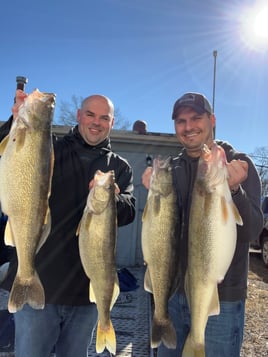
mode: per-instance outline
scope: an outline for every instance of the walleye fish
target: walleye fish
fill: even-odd
[[[177,235],[178,221],[178,212],[175,192],[172,180],[172,171],[170,158],[165,160],[158,158],[153,161],[153,170],[146,204],[144,210],[142,220],[142,248],[144,261],[147,267],[144,278],[144,289],[153,294],[154,304],[154,310],[151,335],[151,347],[156,349],[162,342],[169,348],[176,349],[176,332],[168,313],[168,301],[174,293],[178,285],[179,271],[179,249],[178,247],[179,239]]]
[[[89,193],[85,209],[77,231],[79,238],[79,249],[82,264],[86,274],[90,280],[89,291],[89,300],[96,303],[99,317],[96,338],[96,349],[97,353],[101,353],[106,347],[112,354],[116,354],[116,338],[115,333],[110,316],[110,313],[120,292],[115,257],[117,233],[116,193],[113,170],[104,173],[99,170],[95,173],[93,186]]]
[[[48,202],[50,193],[52,172],[54,160],[51,133],[51,126],[55,103],[55,95],[41,92],[35,90],[28,96],[20,107],[17,116],[14,120],[9,134],[0,144],[0,198],[2,211],[8,216],[8,220],[5,231],[5,244],[15,246],[18,259],[18,268],[9,297],[8,308],[11,313],[20,310],[27,303],[36,310],[44,308],[45,301],[44,290],[34,266],[35,255],[46,239],[50,231],[50,212]]]
[[[226,163],[226,158],[224,150],[214,142],[210,150],[205,144],[204,146],[199,161],[196,180],[194,186],[190,214],[188,252],[188,266],[185,279],[185,288],[191,314],[191,329],[186,341],[182,355],[183,357],[198,356],[205,356],[205,330],[207,322],[209,316],[219,314],[220,310],[217,286],[223,279],[231,263],[234,253],[236,245],[237,225],[242,225],[243,223],[239,213],[232,199],[230,190],[228,184],[228,173]]]

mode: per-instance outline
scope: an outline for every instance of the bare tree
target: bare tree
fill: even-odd
[[[77,109],[80,108],[81,103],[83,99],[82,97],[78,97],[74,95],[71,98],[71,102],[65,101],[61,101],[60,106],[60,113],[58,121],[59,124],[62,124],[67,126],[71,126],[76,125],[76,117]],[[128,130],[130,128],[131,124],[128,120],[127,121],[121,113],[119,108],[115,108],[115,120],[114,129],[124,130]]]
[[[259,147],[255,149],[253,153],[251,154],[250,155],[254,162],[256,166],[259,173],[262,185],[262,195],[264,196],[268,196],[268,147]]]
[[[58,122],[61,124],[68,126],[72,126],[76,124],[76,116],[77,110],[80,106],[83,98],[73,95],[71,98],[71,102],[65,101],[61,101],[60,106],[60,113]]]

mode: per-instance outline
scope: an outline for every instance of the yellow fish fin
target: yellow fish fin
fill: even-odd
[[[144,289],[148,292],[153,293],[153,289],[150,275],[148,267],[147,268],[145,272],[144,279]]]
[[[235,220],[237,224],[242,226],[243,225],[243,221],[237,208],[235,204],[232,201],[232,209],[235,219]]]
[[[117,276],[115,283],[114,282],[114,287],[113,294],[110,307],[110,311],[111,311],[120,293],[120,291],[118,278]]]
[[[38,252],[47,239],[49,234],[50,234],[51,228],[51,215],[50,210],[48,207],[46,214],[44,223],[42,229],[41,237],[39,243],[37,247],[36,253]]]
[[[4,239],[6,245],[15,247],[15,240],[14,242],[11,226],[9,220],[8,220],[6,224],[5,230]]]
[[[2,156],[4,152],[7,145],[9,139],[9,135],[8,135],[1,141],[0,146],[0,156]]]
[[[109,324],[107,328],[103,329],[100,325],[100,320],[98,323],[96,338],[96,352],[99,353],[103,352],[105,348],[106,347],[108,351],[114,355],[116,355],[116,338],[114,329],[111,320],[109,320]]]
[[[220,306],[219,304],[218,289],[216,284],[211,298],[208,314],[208,316],[219,315],[220,313]]]
[[[80,231],[81,227],[81,223],[82,219],[81,219],[77,227],[76,234],[76,236],[79,236]]]
[[[90,281],[89,288],[89,298],[90,302],[92,302],[96,303],[96,298],[94,290],[91,282]]]

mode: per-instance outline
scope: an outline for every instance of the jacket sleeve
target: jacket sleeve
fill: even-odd
[[[12,124],[13,118],[13,116],[9,116],[11,117],[0,127],[0,142],[8,135]]]
[[[244,157],[239,158],[248,162],[248,176],[246,180],[241,184],[238,192],[233,196],[233,200],[237,207],[239,211],[243,221],[243,226],[237,226],[237,230],[238,232],[237,236],[239,241],[249,242],[255,240],[259,235],[263,228],[263,215],[261,209],[261,184],[259,176],[254,164],[249,157],[245,155]]]
[[[119,167],[115,171],[115,180],[117,185],[119,186],[120,192],[117,197],[117,210],[118,226],[126,225],[134,221],[135,215],[135,198],[133,195],[134,190],[133,179],[133,173],[131,167],[124,161],[122,161]]]

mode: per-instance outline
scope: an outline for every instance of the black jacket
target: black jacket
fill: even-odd
[[[218,285],[219,297],[221,301],[234,301],[246,298],[247,290],[248,259],[249,251],[249,242],[255,239],[260,233],[263,227],[263,217],[260,206],[261,198],[261,186],[259,176],[253,163],[247,155],[235,151],[227,142],[217,141],[217,144],[224,148],[228,162],[234,159],[238,159],[247,161],[249,166],[247,179],[242,184],[238,192],[233,196],[233,200],[239,211],[243,221],[243,226],[237,226],[237,243],[235,253],[231,264],[222,283]],[[193,186],[197,171],[198,162],[199,158],[190,158],[184,149],[181,154],[173,160],[174,168],[173,172],[174,176],[175,186],[177,190],[177,196],[182,222],[182,231],[180,234],[180,250],[182,253],[180,259],[182,275],[179,291],[184,293],[184,278],[187,265],[188,237],[188,230],[190,207],[191,203]]]
[[[117,203],[118,221],[119,226],[126,225],[132,222],[135,216],[135,199],[133,195],[133,179],[132,170],[127,161],[112,151],[109,138],[96,146],[90,146],[82,138],[76,126],[69,134],[60,139],[54,138],[54,145],[55,159],[50,200],[49,201],[52,219],[51,233],[46,241],[36,256],[36,268],[45,290],[46,303],[69,305],[80,305],[89,304],[88,292],[89,281],[83,270],[80,260],[76,230],[82,216],[89,190],[89,183],[97,169],[104,171],[115,170],[115,181],[120,189],[119,199]],[[9,274],[2,287],[10,290],[16,269],[16,261],[12,262]],[[0,127],[0,140],[2,138]]]

